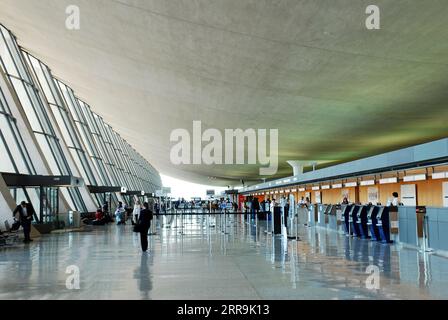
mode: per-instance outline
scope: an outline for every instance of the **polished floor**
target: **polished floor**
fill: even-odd
[[[396,245],[385,245],[364,240],[348,238],[342,234],[324,229],[302,227],[299,231],[301,240],[297,242],[281,236],[273,237],[265,232],[265,225],[261,220],[257,226],[230,219],[225,233],[223,223],[199,217],[190,217],[171,221],[171,228],[158,228],[156,235],[150,236],[150,253],[141,253],[138,234],[133,233],[130,225],[122,226],[88,227],[85,231],[45,235],[28,245],[19,244],[8,248],[0,248],[0,299],[273,299],[448,299],[448,258]],[[79,267],[80,290],[66,288],[67,267],[72,265]],[[365,272],[369,266],[377,266],[379,271],[379,288],[367,288],[366,282],[370,274]]]

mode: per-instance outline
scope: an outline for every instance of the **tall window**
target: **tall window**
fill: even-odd
[[[7,100],[2,88],[0,86],[0,172],[4,172],[24,174],[37,174],[17,126],[16,120],[12,114],[7,102]]]
[[[65,99],[60,90],[56,85],[50,72],[49,68],[40,61],[28,53],[24,53],[25,56],[29,63],[40,86],[46,98],[61,132],[64,140],[74,159],[82,177],[88,185],[97,185],[96,177],[93,172],[91,163],[85,153],[84,149],[69,113],[68,114],[67,107],[68,103],[72,103],[71,99]]]
[[[1,65],[5,71],[18,97],[23,108],[40,147],[50,167],[52,174],[57,175],[72,175],[72,172],[67,162],[49,116],[49,112],[37,86],[36,86],[26,62],[25,58],[12,34],[4,27],[0,25],[0,59]],[[78,188],[61,188],[61,191],[64,195],[70,207],[81,212],[86,212],[87,210]]]

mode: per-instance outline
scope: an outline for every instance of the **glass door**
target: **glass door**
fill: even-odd
[[[58,221],[59,194],[59,188],[53,187],[40,187],[40,197],[41,201],[40,212],[40,219],[41,223],[53,223]]]

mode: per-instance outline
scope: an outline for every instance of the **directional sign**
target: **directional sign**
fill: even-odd
[[[166,195],[171,193],[171,188],[169,187],[162,187],[162,191],[164,195]]]

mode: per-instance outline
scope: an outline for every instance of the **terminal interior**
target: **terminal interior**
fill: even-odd
[[[0,299],[206,299],[337,299],[448,299],[448,132],[446,125],[448,30],[443,27],[448,7],[431,4],[400,7],[400,2],[383,4],[385,27],[372,33],[362,29],[365,15],[363,4],[343,9],[328,1],[261,3],[242,2],[211,5],[173,1],[94,2],[80,1],[82,27],[71,31],[64,26],[68,1],[3,0],[0,15]],[[278,172],[271,176],[260,176],[257,164],[216,165],[174,165],[170,160],[170,131],[182,128],[188,130],[197,119],[209,128],[279,128]],[[161,173],[203,185],[227,188],[220,193],[199,194],[186,201],[170,196],[170,187],[162,183]],[[149,250],[142,253],[139,233],[133,232],[133,208],[147,202],[154,214],[148,236]],[[31,242],[25,238],[14,212],[24,200],[32,217]],[[74,268],[79,271],[79,288],[70,287],[67,278]],[[406,18],[414,17],[413,24],[406,24]]]

